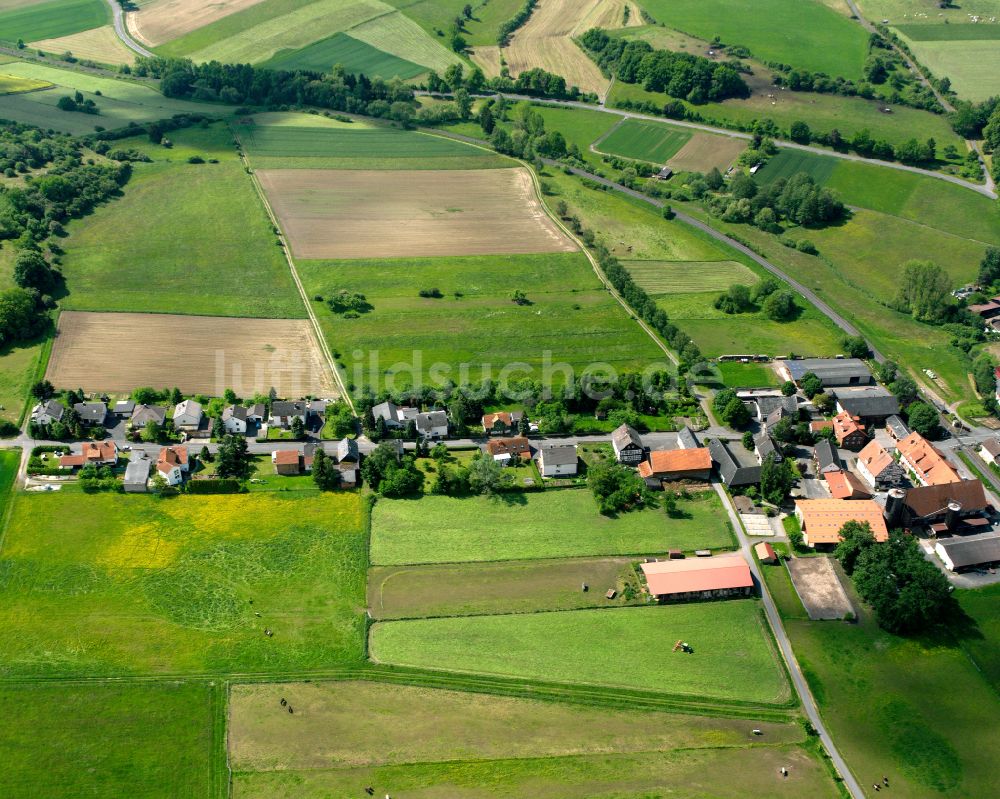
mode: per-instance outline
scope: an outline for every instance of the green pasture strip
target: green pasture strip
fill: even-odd
[[[735,261],[622,261],[635,282],[648,293],[652,295],[713,291],[723,291],[736,282],[749,286],[756,281],[757,277],[749,268]]]
[[[0,12],[0,40],[11,42],[21,40],[28,42],[66,36],[107,24],[110,20],[110,9],[104,0],[55,0]]]

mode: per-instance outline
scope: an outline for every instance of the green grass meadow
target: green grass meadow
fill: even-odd
[[[226,782],[223,733],[224,689],[216,684],[180,682],[143,683],[50,683],[0,686],[0,704],[9,714],[0,743],[4,767],[0,772],[0,793],[7,799],[33,799],[40,797],[126,796],[161,799],[225,796]]]
[[[610,518],[600,514],[590,490],[582,489],[552,489],[537,493],[512,493],[493,499],[482,497],[460,498],[427,495],[418,500],[379,500],[372,512],[371,562],[378,565],[491,561],[607,555],[659,554],[672,549],[728,548],[733,546],[732,533],[714,492],[678,503],[686,518],[669,518],[661,508],[636,511]]]
[[[334,65],[343,65],[349,73],[362,73],[370,77],[381,77],[387,79],[397,77],[409,79],[428,71],[426,67],[397,57],[376,48],[345,33],[339,32],[330,37],[298,50],[279,53],[260,66],[278,70],[308,70],[329,72]]]
[[[661,164],[672,158],[691,137],[691,132],[680,128],[672,128],[663,124],[630,119],[626,119],[607,136],[598,146],[599,150],[638,160]]]
[[[85,219],[70,223],[63,268],[70,294],[61,304],[71,310],[152,312],[204,315],[303,318],[306,314],[286,261],[252,182],[235,159],[214,164],[138,163],[121,199],[101,208]]]
[[[603,289],[585,256],[580,253],[559,254],[332,261],[302,260],[296,265],[309,297],[329,297],[341,289],[362,292],[374,309],[353,320],[332,313],[324,303],[312,303],[329,345],[343,353],[350,380],[359,388],[367,384],[377,390],[390,381],[400,388],[414,384],[415,375],[405,367],[420,358],[420,380],[474,382],[491,374],[496,378],[508,364],[523,363],[536,380],[541,378],[546,363],[566,363],[579,370],[599,360],[619,370],[639,370],[666,358],[642,329],[629,321],[625,311]],[[526,291],[530,305],[515,305],[510,297],[516,288]],[[421,298],[418,292],[435,287],[444,295],[440,298]],[[437,363],[446,371],[427,377],[429,369]],[[553,372],[555,383],[563,383],[562,372]],[[469,377],[463,380],[460,370],[464,363]]]
[[[815,0],[758,0],[750,14],[739,0],[641,0],[641,5],[660,23],[708,41],[718,34],[727,45],[745,45],[758,60],[779,62],[810,70],[859,80],[866,55],[867,35],[858,24]]]
[[[974,102],[981,102],[1000,93],[1000,24],[929,24],[925,25],[900,25],[894,26],[920,62],[936,76],[949,78],[953,89],[962,99]]]
[[[790,700],[789,686],[778,660],[756,600],[734,600],[725,602],[604,610],[582,610],[529,614],[408,620],[376,623],[370,633],[371,658],[382,663],[521,678],[638,689],[676,695],[693,695],[742,704],[784,704]],[[676,640],[689,642],[694,654],[672,651]]]
[[[731,284],[738,283],[751,286],[757,279],[757,275],[747,267],[737,261],[709,261],[705,262],[687,261],[623,261],[634,281],[649,294],[653,295],[686,293],[712,291],[725,291]]]
[[[0,10],[0,40],[16,43],[19,38],[26,42],[66,36],[106,24],[110,21],[110,10],[104,0],[51,0],[53,1]]]
[[[232,673],[316,669],[359,664],[363,655],[361,607],[364,603],[365,539],[361,501],[357,494],[271,493],[225,496],[183,496],[161,500],[150,495],[88,494],[66,491],[52,494],[21,493],[16,496],[0,559],[0,675],[7,677],[84,677],[192,673]]]

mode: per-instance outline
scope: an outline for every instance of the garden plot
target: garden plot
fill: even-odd
[[[533,253],[574,251],[576,247],[545,212],[536,195],[530,173],[525,168],[512,169],[391,172],[362,170],[259,170],[257,175],[297,257],[332,259]]]
[[[128,313],[62,312],[46,377],[60,387],[106,392],[129,392],[138,386],[176,386],[186,393],[203,393],[219,396],[229,387],[242,396],[268,392],[273,385],[279,396],[331,396],[335,391],[332,377],[315,340],[308,320],[248,319]]]

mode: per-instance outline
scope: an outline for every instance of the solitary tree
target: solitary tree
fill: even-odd
[[[312,471],[314,483],[322,490],[327,491],[332,490],[338,487],[340,483],[340,471],[327,455],[323,449],[318,448],[314,455]]]

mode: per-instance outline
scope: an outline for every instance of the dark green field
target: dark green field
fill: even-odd
[[[19,39],[29,42],[37,40],[62,37],[104,25],[110,21],[109,6],[102,0],[51,0],[53,1],[0,12],[0,40],[15,42]]]
[[[188,799],[225,796],[224,721],[225,694],[221,685],[181,682],[137,683],[93,683],[89,682],[0,686],[0,704],[6,716],[0,742],[0,794],[6,799],[37,799],[41,797],[139,797],[143,799]]]
[[[407,79],[427,72],[427,68],[385,52],[339,31],[333,36],[298,50],[279,53],[264,63],[261,67],[279,70],[309,70],[327,72],[335,65],[342,65],[349,73],[362,73],[370,77],[382,77],[388,79],[395,77]]]
[[[809,174],[819,184],[824,184],[841,162],[834,158],[797,150],[784,149],[774,156],[759,170],[755,176],[756,181],[762,185],[768,185],[781,178],[787,179],[801,172]]]

